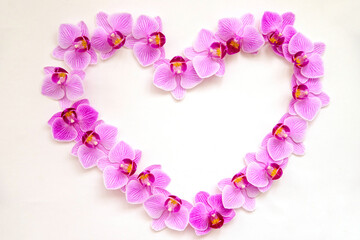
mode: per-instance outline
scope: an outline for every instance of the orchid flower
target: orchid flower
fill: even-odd
[[[59,30],[59,35],[58,40],[59,46],[54,49],[53,54],[54,57],[60,60],[64,60],[67,65],[72,69],[80,70],[84,70],[89,64],[97,64],[97,56],[94,50],[91,46],[88,29],[85,23],[81,21],[78,25],[66,24],[60,25]]]
[[[222,228],[223,224],[227,223],[233,219],[235,215],[235,211],[231,209],[226,209],[222,202],[222,194],[211,195],[206,192],[198,192],[195,197],[195,206],[191,210],[189,216],[189,221],[190,225],[194,228],[197,235],[204,235],[210,232],[211,229],[217,229]]]
[[[170,177],[162,171],[160,165],[153,165],[148,167],[142,172],[137,176],[137,179],[131,180],[128,183],[126,187],[126,198],[129,203],[134,204],[139,204],[144,203],[146,199],[152,195],[156,194],[160,194],[164,193],[164,189],[167,187],[170,182]]]
[[[186,89],[190,89],[201,83],[202,79],[199,77],[194,69],[192,62],[180,56],[176,56],[170,60],[166,59],[160,60],[161,64],[155,64],[154,85],[159,88],[166,91],[171,91],[172,96],[176,99],[180,100],[184,97]]]
[[[116,140],[117,132],[117,128],[113,126],[103,123],[103,121],[97,121],[89,130],[83,133],[81,140],[77,142],[74,146],[72,150],[72,154],[78,157],[80,162],[82,166],[86,169],[96,166],[98,160],[105,156],[115,144]]]
[[[85,75],[84,71],[79,71],[73,70],[69,72],[64,69],[60,67],[45,67],[44,70],[46,74],[42,87],[42,94],[56,100],[59,100],[61,108],[70,107],[71,101],[75,101],[81,97],[84,93],[82,81]]]
[[[61,112],[55,113],[47,123],[52,127],[52,133],[55,140],[62,141],[71,141],[76,140],[78,141],[81,137],[83,132],[87,131],[96,121],[98,117],[98,112],[91,107],[88,100],[84,99],[74,103],[70,108],[67,108]]]
[[[139,162],[141,157],[141,151],[137,150],[134,150],[126,143],[122,141],[117,144],[110,150],[109,155],[104,158],[98,159],[98,167],[103,170],[103,174],[104,184],[107,189],[120,189],[124,187],[135,173]]]
[[[199,33],[195,42],[193,48],[189,48],[185,49],[184,53],[186,57],[192,60],[193,65],[196,72],[200,78],[207,78],[215,75],[220,77],[224,75],[225,71],[225,64],[223,59],[226,54],[226,47],[223,42],[218,39],[213,33],[208,30],[202,29]]]
[[[162,23],[160,17],[153,18],[143,15],[141,15],[137,20],[133,29],[132,34],[127,40],[129,40],[128,47],[133,49],[134,54],[139,63],[144,67],[150,66],[158,60],[165,57],[165,52],[163,47],[166,42],[165,36],[162,32]]]
[[[289,160],[286,158],[280,161],[275,161],[271,158],[266,149],[262,148],[259,152],[255,153],[250,153],[246,155],[245,160],[247,165],[246,172],[246,176],[249,183],[258,188],[260,192],[266,192],[272,185],[273,181],[278,180],[282,176],[284,168]]]
[[[248,211],[253,211],[255,208],[255,197],[259,194],[259,190],[254,186],[248,182],[246,174],[246,167],[240,171],[240,172],[236,174],[231,178],[226,178],[222,180],[218,183],[218,187],[222,193],[222,201],[225,208],[230,209],[234,209],[242,207]]]
[[[264,44],[264,39],[262,35],[258,32],[254,25],[254,18],[252,14],[247,14],[240,18],[226,18],[219,20],[218,26],[218,30],[216,34],[219,38],[226,42],[227,52],[230,55],[237,53],[241,50],[247,53],[256,53]]]
[[[274,52],[279,56],[283,56],[283,52],[282,45],[288,43],[291,38],[296,32],[293,26],[295,20],[295,16],[293,13],[289,12],[280,15],[274,12],[268,12],[268,11],[263,14],[260,29],[265,38],[270,44]]]
[[[309,78],[321,78],[324,74],[324,69],[323,62],[321,57],[325,50],[325,44],[320,42],[314,43],[306,37],[301,33],[297,33],[290,39],[289,43],[282,46],[283,50],[284,56],[288,61],[294,64],[294,74],[301,83],[305,83]]]
[[[327,94],[323,93],[321,88],[321,83],[319,79],[309,79],[306,83],[302,83],[298,81],[294,75],[293,75],[291,84],[293,89],[292,94],[293,98],[290,103],[289,110],[290,115],[298,115],[302,118],[308,121],[312,121],[316,117],[319,112],[321,108],[327,106],[329,103],[329,98]]]
[[[145,210],[150,217],[154,219],[152,223],[152,227],[155,231],[159,231],[167,227],[174,230],[179,231],[183,231],[187,227],[189,219],[189,213],[192,207],[191,203],[188,202],[174,195],[166,194],[158,194],[150,196],[144,203]]]
[[[271,158],[275,161],[281,161],[285,158],[289,157],[293,153],[297,155],[304,155],[304,147],[302,143],[305,137],[307,126],[307,122],[301,118],[297,116],[292,116],[287,113],[273,129],[271,134],[268,134],[262,142],[262,146],[266,148]]]
[[[92,45],[94,49],[100,52],[100,57],[104,60],[109,58],[115,54],[117,50],[124,46],[127,47],[127,36],[131,35],[132,29],[132,25],[133,21],[131,15],[127,13],[113,14],[109,16],[103,12],[99,12],[96,16],[96,23],[98,27],[94,32],[91,39]]]

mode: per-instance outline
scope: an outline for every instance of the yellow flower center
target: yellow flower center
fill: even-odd
[[[233,40],[230,42],[230,44],[231,46],[237,49],[239,48],[240,44],[237,42]]]

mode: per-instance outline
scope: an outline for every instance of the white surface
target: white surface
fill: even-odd
[[[98,1],[81,0],[51,1],[39,0],[25,1],[0,0],[0,99],[1,117],[0,146],[0,239],[54,239],[119,239],[123,240],[144,239],[196,239],[191,227],[180,233],[168,230],[156,233],[149,228],[151,220],[140,206],[130,206],[119,191],[107,191],[103,186],[102,177],[97,169],[83,170],[77,160],[69,155],[72,144],[60,144],[51,139],[50,128],[45,124],[49,117],[59,109],[58,103],[40,95],[44,66],[60,64],[49,56],[56,44],[58,26],[62,23],[76,23],[83,19],[93,32],[95,14],[101,10],[109,13],[120,12],[131,12],[135,18],[141,14],[162,16],[167,42],[165,46],[168,57],[180,54],[183,48],[190,46],[201,28],[216,29],[218,18],[235,17],[250,12],[256,16],[258,24],[263,11],[270,10],[280,12],[293,11],[296,15],[295,27],[314,41],[323,41],[328,45],[325,56],[326,76],[323,80],[324,90],[331,96],[331,103],[310,126],[305,143],[308,153],[303,157],[292,157],[282,179],[268,192],[257,198],[257,210],[251,214],[239,209],[236,218],[219,231],[213,231],[203,239],[285,239],[360,239],[359,217],[360,149],[359,109],[360,73],[360,47],[359,1],[316,1],[312,0],[296,1],[187,1],[128,1],[120,0]],[[243,166],[243,157],[247,152],[256,151],[262,139],[287,109],[291,97],[289,88],[291,66],[271,52],[267,45],[256,57],[242,54],[227,59],[226,73],[223,78],[211,78],[188,93],[183,101],[177,102],[168,94],[152,86],[152,68],[140,68],[130,50],[123,49],[111,59],[87,70],[86,95],[105,121],[118,127],[120,139],[143,151],[142,167],[159,162],[172,179],[169,189],[175,194],[190,200],[198,190],[205,190],[214,193],[216,184],[222,178],[231,176]]]

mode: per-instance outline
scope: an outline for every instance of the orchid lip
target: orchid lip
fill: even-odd
[[[107,40],[108,44],[114,48],[114,49],[118,49],[122,47],[125,44],[126,38],[121,32],[117,31],[113,31],[113,32],[109,34]]]
[[[297,86],[294,86],[292,91],[292,95],[295,100],[302,100],[307,98],[309,94],[309,90],[307,86],[303,84],[301,84]]]
[[[249,183],[248,182],[245,174],[243,173],[239,173],[235,175],[234,175],[231,181],[234,185],[236,188],[243,189],[247,187]]]
[[[122,173],[128,176],[132,176],[136,171],[137,168],[137,164],[133,161],[129,159],[123,159],[120,164],[119,169]]]
[[[64,122],[68,124],[69,125],[71,125],[77,122],[77,116],[76,109],[74,108],[69,108],[65,109],[61,114],[62,119],[63,117]]]
[[[184,73],[187,69],[187,66],[186,61],[183,57],[179,56],[176,56],[170,60],[170,70],[175,74],[180,74]]]
[[[225,57],[226,53],[226,47],[223,43],[219,42],[214,42],[210,45],[209,52],[210,56],[215,59],[223,59]]]
[[[176,212],[180,211],[181,206],[182,204],[182,200],[176,196],[174,195],[169,195],[167,199],[164,204],[165,208],[170,212]]]
[[[305,52],[301,51],[297,52],[293,57],[293,62],[296,67],[301,68],[306,66],[307,64],[308,66],[309,60]]]
[[[90,40],[85,36],[82,36],[78,37],[74,40],[73,45],[76,51],[79,52],[85,52],[89,50],[90,50],[91,46]]]
[[[268,35],[268,40],[271,45],[276,46],[280,46],[284,43],[285,39],[285,38],[282,34],[277,31],[273,32]]]
[[[208,218],[210,228],[212,228],[217,229],[222,227],[224,223],[224,219],[222,215],[214,210],[209,213]]]
[[[82,143],[89,148],[96,148],[100,141],[100,137],[96,132],[92,131],[88,131],[84,133],[82,137]]]
[[[146,170],[142,172],[138,175],[138,179],[140,183],[144,186],[148,186],[150,187],[155,181],[155,176],[148,170]]]
[[[155,32],[151,34],[150,35],[148,38],[148,43],[151,47],[155,48],[159,48],[163,47],[163,46],[166,42],[166,38],[164,34],[160,32]]]
[[[61,85],[65,83],[68,77],[68,72],[64,69],[60,67],[56,67],[54,70],[54,73],[53,73],[51,78],[54,83]]]
[[[283,172],[282,168],[277,164],[276,163],[273,163],[269,164],[266,170],[267,170],[267,173],[269,177],[273,180],[277,180],[278,179],[282,176]]]
[[[226,43],[227,50],[227,54],[232,55],[237,53],[240,52],[241,46],[241,38],[237,37],[229,39]]]
[[[273,128],[272,133],[272,135],[279,140],[284,140],[288,137],[290,132],[290,128],[287,126],[281,123],[279,123]]]

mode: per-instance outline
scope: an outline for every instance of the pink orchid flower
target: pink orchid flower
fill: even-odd
[[[108,154],[111,148],[115,145],[117,133],[117,128],[113,126],[103,123],[103,121],[97,121],[89,130],[83,133],[81,140],[77,142],[74,146],[72,150],[72,154],[78,157],[80,162],[82,166],[86,169],[96,166],[98,160],[102,158]]]
[[[162,23],[160,17],[152,18],[147,16],[141,15],[137,20],[133,29],[132,36],[127,37],[128,44],[126,45],[130,48],[133,48],[134,55],[140,64],[145,67],[150,66],[158,60],[165,57],[165,52],[163,47],[166,42],[165,36],[162,32]]]
[[[290,40],[288,44],[283,44],[283,53],[285,58],[290,62],[294,64],[294,74],[301,83],[305,83],[309,78],[321,78],[324,74],[324,69],[323,62],[321,57],[325,50],[325,44],[319,42],[313,43],[301,33],[296,33]]]
[[[69,107],[72,101],[75,101],[81,97],[84,93],[82,81],[85,75],[84,71],[77,71],[75,70],[68,72],[64,69],[60,67],[45,67],[44,70],[46,75],[42,87],[42,94],[56,100],[59,100],[61,108]]]
[[[126,198],[129,203],[134,204],[139,204],[144,203],[146,199],[152,195],[157,194],[163,194],[166,188],[170,182],[170,177],[162,171],[160,165],[153,165],[148,167],[142,172],[137,176],[137,179],[129,181],[126,187]]]
[[[301,83],[297,80],[295,76],[293,75],[291,84],[293,89],[292,93],[293,97],[290,103],[289,110],[290,115],[298,115],[302,118],[308,121],[312,121],[316,117],[319,112],[321,108],[327,106],[329,103],[329,99],[328,95],[322,92],[322,88],[321,83],[319,79],[310,79],[305,83]]]
[[[204,235],[210,232],[211,229],[218,229],[222,227],[226,223],[230,222],[235,216],[235,211],[232,209],[226,209],[222,202],[222,194],[211,195],[206,192],[198,192],[195,197],[195,206],[191,210],[189,214],[189,223],[195,230],[196,235]]]
[[[191,59],[196,72],[200,78],[207,78],[215,75],[220,77],[224,75],[225,71],[225,64],[223,59],[226,54],[226,47],[213,33],[208,30],[202,29],[199,33],[195,42],[193,48],[189,48],[185,49],[184,53],[187,58]]]
[[[254,186],[249,183],[245,174],[246,172],[246,167],[240,171],[240,172],[236,174],[231,178],[226,178],[222,180],[218,183],[218,187],[222,193],[222,201],[225,208],[230,209],[234,209],[242,207],[248,211],[253,211],[255,208],[255,197],[259,194],[259,190]]]
[[[157,194],[151,196],[144,202],[144,206],[145,210],[150,217],[154,219],[151,226],[155,231],[159,231],[167,227],[174,230],[179,231],[183,231],[187,227],[189,220],[189,213],[192,207],[191,203],[181,199],[175,195],[165,194]]]
[[[159,88],[166,91],[171,91],[172,96],[177,100],[180,100],[184,98],[186,89],[190,89],[201,83],[202,79],[198,76],[195,70],[191,61],[180,56],[176,56],[170,60],[166,59],[160,60],[160,64],[155,63],[154,85]]]
[[[273,182],[281,177],[283,173],[283,169],[284,169],[289,159],[286,158],[280,161],[275,161],[271,158],[266,149],[262,149],[257,153],[250,153],[246,155],[245,160],[247,165],[246,172],[246,176],[249,183],[258,188],[260,192],[265,192],[271,188]]]
[[[270,44],[274,52],[280,56],[283,56],[283,52],[282,45],[289,42],[291,38],[296,32],[292,25],[293,25],[295,20],[295,16],[293,13],[289,12],[280,15],[274,12],[270,12],[266,11],[262,17],[260,29],[265,38]]]
[[[62,24],[59,28],[59,36],[58,38],[59,46],[54,49],[53,54],[54,57],[60,60],[64,60],[65,62],[70,68],[78,70],[83,70],[90,64],[97,64],[97,56],[94,50],[91,46],[88,29],[85,23],[81,21],[78,25],[66,24]]]
[[[240,18],[226,18],[219,20],[218,26],[218,30],[216,34],[219,38],[226,42],[227,52],[230,55],[237,53],[241,50],[247,53],[255,53],[263,46],[265,41],[263,37],[257,30],[254,25],[254,18],[252,14],[247,14]]]
[[[89,130],[96,121],[98,117],[98,112],[91,107],[88,100],[84,99],[74,103],[70,108],[66,108],[64,111],[54,114],[48,122],[48,123],[52,128],[52,133],[55,140],[62,141],[71,141],[76,140],[78,141],[81,137],[83,132]]]
[[[133,21],[131,15],[127,13],[113,14],[109,16],[103,12],[99,12],[96,16],[96,23],[98,27],[94,32],[91,41],[92,45],[94,49],[100,52],[100,57],[104,60],[109,58],[115,54],[118,49],[125,45],[126,48],[126,42],[127,36],[131,35]]]
[[[264,139],[261,146],[266,148],[271,158],[275,161],[281,161],[285,158],[289,157],[292,153],[298,155],[303,155],[305,150],[302,143],[305,137],[307,127],[307,123],[308,122],[297,116],[292,116],[288,114],[285,114],[278,124],[273,128],[272,133],[267,135]]]
[[[121,141],[112,148],[109,153],[109,156],[102,158],[98,160],[98,166],[103,172],[104,185],[108,189],[120,189],[125,190],[124,187],[128,182],[131,177],[134,177],[137,169],[137,166],[141,158],[141,151],[137,150],[133,150],[126,142]]]

